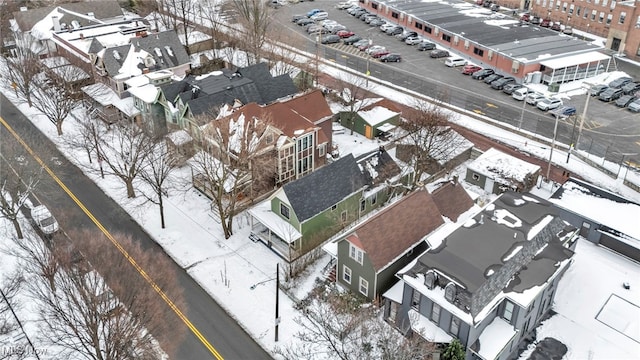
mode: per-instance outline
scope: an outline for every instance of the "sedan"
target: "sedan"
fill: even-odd
[[[515,81],[516,81],[514,77],[504,77],[499,79],[492,82],[491,83],[491,87],[494,89],[498,90],[502,90],[504,86],[511,83],[515,83]]]
[[[440,58],[449,57],[450,55],[448,51],[439,49],[435,49],[437,50],[432,50],[430,53],[430,57],[433,58]]]
[[[328,35],[322,37],[321,42],[323,44],[328,44],[339,43],[340,41],[340,37],[337,35]]]
[[[395,35],[396,38],[401,41],[405,41],[408,37],[413,37],[419,35],[414,31],[403,31],[402,33],[398,34]]]
[[[373,46],[371,42],[369,41],[365,43],[357,46],[360,51],[365,51],[369,49],[369,48]]]
[[[388,54],[380,57],[379,60],[383,62],[400,62],[401,60],[401,56],[398,54]]]
[[[345,1],[338,3],[336,6],[337,9],[344,10],[348,9],[354,6],[355,6],[352,2],[348,1]]]
[[[316,23],[312,20],[308,18],[303,18],[296,21],[296,24],[300,26],[304,26],[308,24],[312,24]]]
[[[402,27],[398,26],[393,28],[392,28],[388,30],[385,32],[386,34],[392,36],[390,35],[395,35],[402,34],[403,30],[404,31]]]
[[[546,98],[543,94],[535,92],[528,95],[527,95],[526,99],[526,103],[530,105],[534,105],[534,106],[540,101],[546,99]]]
[[[346,26],[339,24],[334,24],[336,25],[331,25],[325,26],[332,34],[336,34],[338,31],[347,30]]]
[[[503,90],[502,88],[503,93],[510,95],[516,90],[521,88],[525,86],[520,84],[515,83],[511,83],[509,84],[504,85]]]
[[[561,99],[553,98],[546,98],[541,100],[536,103],[536,107],[541,110],[544,111],[552,110],[557,108],[563,105],[563,103]]]
[[[600,85],[594,85],[590,90],[590,95],[593,96],[598,96],[607,89],[608,89],[608,86],[603,84],[598,84]]]
[[[609,87],[614,89],[623,87],[625,85],[633,81],[633,79],[629,77],[621,77],[609,83]]]
[[[566,118],[570,116],[576,115],[577,111],[575,106],[569,105],[565,105],[567,106],[562,106],[550,112],[551,115],[557,116],[560,118]]]
[[[472,76],[473,79],[482,80],[491,75],[495,73],[496,72],[492,69],[490,69],[484,68],[486,69],[479,70],[473,73]]]
[[[472,64],[468,64],[464,66],[462,70],[462,74],[466,75],[470,75],[480,70],[482,70],[482,67]]]
[[[370,54],[376,51],[381,50],[385,50],[387,49],[383,46],[379,45],[372,45],[366,49],[366,53],[369,54]]]
[[[436,45],[434,43],[426,41],[424,41],[420,43],[417,48],[418,51],[427,51],[436,49]]]
[[[354,35],[350,37],[343,40],[343,43],[346,45],[352,45],[357,42],[363,39],[361,37],[357,35]]]
[[[633,94],[640,90],[640,83],[638,83],[630,82],[622,87],[624,93],[627,94]]]
[[[411,37],[407,37],[404,41],[407,45],[416,45],[421,43],[422,41],[422,39],[420,37],[416,36],[409,36]]]
[[[619,107],[626,107],[632,102],[636,100],[636,97],[632,95],[623,95],[615,101],[615,105]]]
[[[336,33],[336,35],[340,36],[342,38],[348,38],[354,35],[355,35],[355,33],[351,31],[347,30],[341,30]]]
[[[383,19],[377,18],[379,19],[375,19],[370,22],[369,25],[372,26],[378,27],[386,23],[385,22]]]
[[[353,46],[359,48],[360,46],[367,45],[369,44],[370,40],[366,39],[363,39],[356,42],[357,43],[352,44]]]
[[[494,74],[488,76],[483,80],[486,84],[490,84],[494,81],[500,79],[504,77],[503,75],[497,74],[494,73]]]
[[[297,15],[293,15],[292,17],[292,21],[293,23],[297,23],[299,20],[303,19],[307,19],[307,17],[308,16],[299,14]]]
[[[390,54],[390,51],[387,49],[379,49],[381,50],[377,50],[369,54],[374,58],[379,58],[385,55]]]

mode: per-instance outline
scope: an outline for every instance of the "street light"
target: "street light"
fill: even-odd
[[[278,342],[278,333],[280,320],[279,313],[279,263],[277,263],[276,270],[276,277],[261,281],[250,286],[250,290],[254,290],[258,286],[266,283],[270,281],[276,280],[276,284],[275,307],[275,341]]]
[[[370,73],[370,56],[367,56],[366,59],[366,87],[368,88]],[[369,47],[371,47],[373,43],[373,42],[370,38],[369,40]]]

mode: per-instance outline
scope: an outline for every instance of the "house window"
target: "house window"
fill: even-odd
[[[345,265],[343,265],[343,279],[346,283],[351,284],[352,273],[350,268]]]
[[[475,55],[477,55],[481,57],[483,57],[484,53],[484,50],[477,47],[474,47],[474,51],[473,51]]]
[[[290,211],[289,207],[281,203],[280,206],[280,214],[287,219],[290,219]]]
[[[265,141],[267,144],[271,144],[272,143],[274,138],[273,135],[274,134],[268,134],[265,139]]]
[[[371,6],[373,9],[378,9],[378,4],[376,3],[372,3]]]
[[[356,261],[362,265],[363,264],[363,260],[364,252],[360,249],[350,243],[350,251],[349,256]]]
[[[585,7],[583,15],[583,18],[586,19],[589,13],[589,9]]]
[[[451,42],[451,36],[447,34],[442,34],[442,39],[447,42]]]
[[[318,146],[318,155],[321,157],[325,156],[325,144],[321,144],[323,145]]]
[[[421,23],[417,22],[415,22],[415,27],[418,29],[422,29],[423,27],[423,25]]]
[[[573,4],[571,4],[569,8],[569,14],[573,14],[575,9],[575,5]]]
[[[438,304],[434,302],[433,305],[431,313],[431,320],[438,325],[440,317],[440,312],[441,308]]]
[[[368,296],[368,281],[361,277],[359,279],[359,292],[365,296]]]
[[[415,289],[413,291],[411,306],[418,311],[420,303],[421,299],[421,295],[420,292]]]
[[[431,34],[432,32],[432,28],[427,26],[425,26],[424,29],[425,32]]]
[[[616,5],[616,1],[612,1],[610,7],[611,11],[612,10],[614,9]]]
[[[514,304],[511,302],[507,300],[505,300],[505,304],[502,316],[508,323],[512,323],[511,322],[513,316],[514,308]]]
[[[449,333],[456,337],[458,336],[458,334],[460,326],[460,319],[454,316],[452,316],[449,331]]]
[[[568,5],[565,1],[563,4],[562,12],[566,12],[567,11],[567,7]]]
[[[636,52],[636,55],[640,56],[640,46],[639,46]]]
[[[347,219],[347,212],[346,210],[341,213],[341,219],[343,223],[346,223]]]
[[[620,15],[619,20],[619,24],[624,24],[626,17],[626,12],[621,12]]]
[[[599,17],[599,18],[598,22],[601,23],[603,22],[604,18],[604,12],[600,12]]]
[[[576,10],[576,16],[580,16],[581,14],[581,8],[579,5]]]
[[[433,289],[435,286],[436,281],[437,279],[437,275],[433,270],[429,270],[425,275],[425,279],[424,283],[427,288],[429,289]]]
[[[592,12],[591,17],[591,21],[595,21],[595,19],[597,15],[597,10],[594,9]]]
[[[377,202],[377,193],[374,193],[370,198],[371,205],[375,205]]]
[[[337,208],[337,204],[335,204],[331,207],[331,211],[335,211]]]
[[[366,200],[364,199],[363,198],[360,202],[360,212],[364,212],[366,208]]]
[[[392,18],[396,18],[397,19],[399,15],[397,12],[392,12]]]
[[[473,175],[472,173],[472,179],[476,181],[479,181],[480,178],[479,175],[474,173]]]
[[[445,299],[448,301],[453,303],[454,299],[455,301],[456,293],[456,286],[454,283],[450,283],[446,285],[445,290]]]
[[[613,15],[612,14],[608,14],[607,17],[606,21],[606,25],[610,25],[611,24]]]
[[[556,10],[559,10],[560,9],[561,1],[559,0],[557,0],[556,5]]]
[[[602,6],[606,6],[608,1],[609,0],[603,0],[602,2]]]

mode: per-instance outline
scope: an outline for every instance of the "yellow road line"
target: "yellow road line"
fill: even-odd
[[[0,122],[39,164],[63,190],[82,210],[103,233],[130,263],[142,276],[156,292],[191,331],[211,353],[216,359],[220,360],[224,359],[218,352],[191,322],[186,316],[173,302],[168,296],[136,261],[95,217],[73,193],[38,156],[3,118],[0,116]]]

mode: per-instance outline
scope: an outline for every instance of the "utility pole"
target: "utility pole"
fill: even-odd
[[[554,128],[553,137],[551,148],[548,165],[546,176],[547,179],[549,179],[553,153],[555,146],[556,137],[558,124],[558,117],[559,116],[555,115],[555,124]]]
[[[279,341],[278,340],[278,334],[280,318],[279,317],[279,263],[277,263],[276,272],[276,287],[275,308],[275,342]]]
[[[581,117],[578,134],[575,143],[575,147],[578,148],[581,135],[583,128],[584,122],[586,117],[590,96],[591,98],[591,90],[593,86],[593,84],[584,82],[586,83],[582,83],[588,86],[588,88],[586,96],[585,104]]]

